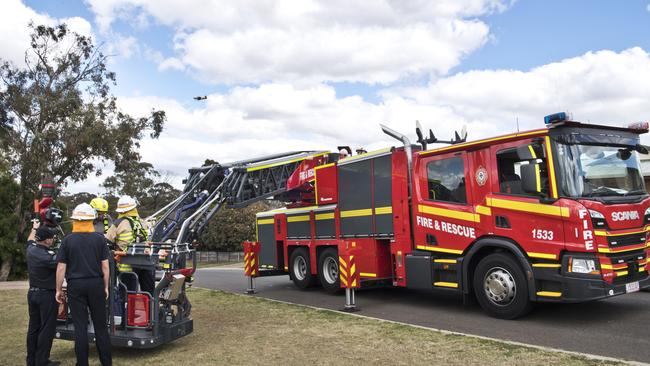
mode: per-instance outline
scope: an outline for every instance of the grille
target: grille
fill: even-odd
[[[641,251],[636,251],[632,254],[628,253],[624,253],[612,255],[609,255],[610,259],[613,264],[621,264],[625,263],[627,266],[627,268],[618,270],[619,271],[627,270],[628,274],[624,276],[616,277],[612,283],[617,284],[627,283],[644,279],[648,277],[647,271],[639,272],[640,264],[639,266],[639,261],[645,259],[645,254],[642,249]]]
[[[611,236],[607,237],[608,243],[610,247],[617,247],[634,245],[645,244],[646,236],[644,232],[639,234],[622,235],[616,236]]]
[[[639,267],[638,263],[629,263],[627,268],[628,274],[624,276],[616,277],[612,283],[617,284],[627,283],[644,279],[648,277],[648,271],[639,272]]]

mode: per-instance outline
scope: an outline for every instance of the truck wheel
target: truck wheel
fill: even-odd
[[[499,253],[488,255],[481,260],[476,268],[473,281],[475,294],[478,301],[482,308],[490,315],[497,318],[506,319],[514,319],[522,316],[526,314],[532,309],[532,305],[528,297],[528,285],[524,273],[515,259],[510,255]]]
[[[289,263],[291,265],[289,266],[291,278],[295,285],[300,289],[304,289],[313,285],[315,280],[314,276],[311,273],[309,257],[308,252],[306,248],[297,248],[292,252]]]
[[[336,293],[340,292],[339,265],[338,254],[336,248],[327,248],[320,254],[318,261],[318,278],[323,288],[330,293]]]

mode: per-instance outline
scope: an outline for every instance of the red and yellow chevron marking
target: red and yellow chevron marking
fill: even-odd
[[[258,254],[257,247],[258,247],[256,242],[244,242],[244,253],[245,251],[244,260],[244,270],[245,276],[256,277],[259,271]]]
[[[344,256],[339,256],[339,263],[340,283],[342,288],[360,288],[360,276],[358,272],[356,266],[353,254],[348,256],[342,255]]]

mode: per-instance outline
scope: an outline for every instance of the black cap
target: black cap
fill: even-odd
[[[46,226],[42,226],[37,229],[36,234],[35,236],[37,241],[43,241],[47,239],[53,238],[56,234],[55,230]]]

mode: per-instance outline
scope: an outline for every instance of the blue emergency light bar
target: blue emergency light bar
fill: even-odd
[[[548,115],[544,117],[544,121],[546,125],[556,123],[563,122],[567,120],[567,116],[566,112],[561,112],[549,115]]]

